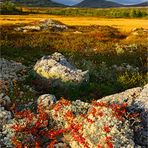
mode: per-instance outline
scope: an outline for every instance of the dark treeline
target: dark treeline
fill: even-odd
[[[91,16],[102,17],[119,18],[136,18],[147,17],[148,15],[147,9],[145,8],[103,8],[105,9],[98,8],[100,9],[94,8],[46,8],[42,9],[38,8],[32,8],[28,10],[33,13],[44,13],[53,15],[57,15],[72,16]]]
[[[22,8],[20,7],[18,7],[13,3],[9,1],[5,1],[7,2],[1,3],[0,8],[0,14],[23,14]]]

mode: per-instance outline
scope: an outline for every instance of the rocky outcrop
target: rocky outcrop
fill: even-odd
[[[11,137],[10,139],[11,135],[11,131],[10,133],[5,130],[7,129],[4,129],[5,125],[7,125],[12,119],[12,113],[10,111],[6,110],[5,106],[6,107],[9,106],[11,102],[10,98],[2,93],[0,95],[0,147],[9,147],[11,148]]]
[[[58,52],[55,53],[51,55],[42,57],[41,60],[37,61],[37,62],[34,67],[34,70],[38,75],[51,81],[51,85],[54,86],[72,85],[78,85],[83,83],[84,82],[88,82],[89,80],[89,76],[88,71],[84,71],[84,73],[82,70],[78,69],[69,63],[65,57],[60,53],[56,53]]]
[[[148,84],[146,85],[145,85],[139,96],[140,97],[137,97],[134,101],[133,106],[132,104],[132,109],[133,111],[137,111],[140,112],[141,124],[141,128],[137,129],[136,128],[135,135],[135,140],[139,145],[148,146]]]
[[[143,146],[148,146],[148,112],[148,84],[144,86],[144,88],[139,87],[131,89],[129,89],[123,92],[116,94],[108,96],[105,97],[97,101],[100,102],[104,102],[113,103],[117,103],[121,104],[125,102],[128,103],[129,112],[138,112],[140,116],[139,115],[141,122],[135,126],[138,126],[133,128],[135,128],[135,135],[134,133],[135,141],[136,143]]]
[[[33,22],[29,25],[23,27],[19,27],[15,28],[15,31],[24,32],[25,32],[32,31],[30,32],[37,31],[44,31],[42,30],[48,31],[52,30],[53,31],[62,31],[68,29],[68,27],[64,24],[58,21],[50,19],[42,19],[44,20],[40,20],[39,22]]]
[[[138,106],[139,108],[143,108],[144,110],[148,110],[148,84],[146,85],[145,85],[139,96],[139,97],[136,98],[134,102],[134,105]]]
[[[57,101],[55,96],[50,94],[41,95],[37,101],[37,107],[48,114],[51,119],[50,123],[54,122],[56,126],[64,129],[69,128],[69,124],[72,119],[72,129],[73,129],[72,133],[80,136],[82,141],[85,142],[82,144],[89,144],[90,147],[97,147],[100,141],[101,145],[105,134],[107,134],[107,138],[112,137],[111,143],[109,138],[107,143],[113,144],[114,148],[123,147],[128,147],[132,148],[137,147],[144,147],[144,148],[148,145],[147,136],[147,129],[148,125],[147,121],[147,114],[148,84],[143,88],[139,87],[127,90],[121,93],[105,97],[91,104],[83,102],[80,100],[73,101],[71,102],[67,100],[62,99],[62,100]],[[10,98],[1,94],[0,99],[2,100],[6,99],[8,101],[1,101],[0,107],[1,130],[0,133],[2,146],[6,146],[11,147],[10,137],[14,136],[14,133],[11,127],[17,123],[23,124],[27,121],[21,119],[21,120],[17,121],[13,119],[11,113],[2,106],[10,102]],[[121,104],[127,101],[129,109],[129,112],[139,112],[141,117],[141,125],[140,129],[135,131],[131,128],[131,124],[129,120],[125,120],[121,122],[119,119],[111,115],[115,114],[113,109],[102,104],[95,104],[100,102],[109,103],[114,103]],[[73,148],[77,147],[79,148],[81,144],[77,142],[73,136],[67,132],[64,133],[62,139],[65,138],[69,146]],[[66,145],[62,142],[60,142],[55,145]],[[82,133],[83,139],[81,136]]]
[[[1,80],[5,80],[9,81],[14,79],[16,80],[18,79],[17,72],[21,70],[25,69],[25,66],[20,63],[16,62],[11,60],[12,61],[9,61],[3,58],[0,58],[0,82]]]
[[[129,89],[123,92],[115,94],[108,96],[102,98],[97,101],[98,102],[102,101],[110,103],[119,103],[121,104],[125,102],[129,104],[127,105],[131,105],[135,99],[139,97],[142,90],[142,88],[140,87],[135,88]]]

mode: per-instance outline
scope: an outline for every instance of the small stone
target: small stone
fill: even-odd
[[[56,97],[54,95],[48,94],[43,94],[45,95],[41,95],[38,99],[37,101],[38,107],[38,108],[43,109],[46,113],[46,109],[48,111],[52,106],[52,105],[56,103]]]

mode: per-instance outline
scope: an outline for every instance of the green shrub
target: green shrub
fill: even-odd
[[[125,72],[125,73],[119,76],[117,80],[119,83],[123,88],[124,89],[126,89],[138,86],[143,84],[144,82],[142,75],[138,72],[135,72],[131,73]]]
[[[18,8],[17,7],[15,4],[10,1],[5,1],[7,2],[3,2],[0,7],[1,11],[1,14],[18,14],[22,13],[22,10]]]

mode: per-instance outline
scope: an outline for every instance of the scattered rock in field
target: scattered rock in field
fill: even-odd
[[[51,55],[42,57],[41,60],[37,61],[37,62],[34,67],[35,72],[40,76],[47,79],[51,81],[51,85],[54,86],[63,86],[64,84],[69,85],[69,84],[76,85],[80,84],[84,82],[88,82],[89,80],[89,76],[88,71],[81,72],[83,71],[79,69],[78,69],[69,63],[65,57],[60,53],[56,53],[58,52],[55,53]]]
[[[123,54],[127,52],[130,53],[136,52],[138,48],[137,44],[132,44],[128,45],[122,44],[116,44],[116,49],[115,47],[116,52],[118,55]]]
[[[40,31],[42,29],[38,26],[26,26],[24,27],[17,28],[14,30],[19,31],[21,31],[26,32],[30,30],[31,31]]]
[[[40,22],[33,22],[29,25],[24,27],[20,27],[13,29],[16,31],[22,32],[26,32],[31,31],[31,32],[35,31],[48,30],[46,31],[50,30],[57,31],[62,31],[68,29],[68,27],[64,24],[58,21],[50,19],[44,19],[42,20],[38,21]]]
[[[76,31],[72,33],[76,34],[82,34],[82,32],[78,31]]]
[[[16,81],[18,78],[18,77],[16,73],[21,70],[25,69],[26,67],[20,63],[16,62],[11,60],[12,61],[9,61],[3,58],[0,58],[0,80],[2,80],[11,81],[15,79]]]
[[[131,34],[137,36],[141,35],[148,34],[148,29],[140,28],[133,28]]]
[[[139,70],[139,68],[137,67],[132,67],[134,66],[127,64],[129,63],[122,63],[120,66],[114,65],[110,68],[114,69],[119,72],[128,72],[126,71],[133,72],[138,72]]]
[[[45,30],[50,29],[57,29],[58,30],[59,28],[59,32],[61,29],[61,31],[69,28],[64,24],[59,21],[50,19],[44,19],[39,21],[39,27],[40,25],[41,29]]]

